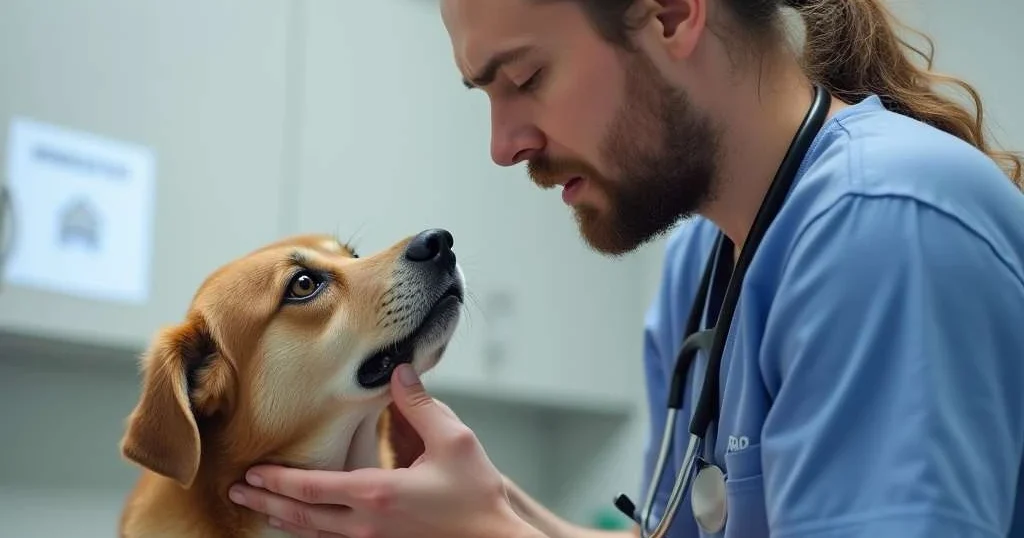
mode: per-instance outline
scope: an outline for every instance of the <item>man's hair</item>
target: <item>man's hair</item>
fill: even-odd
[[[826,87],[836,97],[848,103],[854,103],[872,94],[877,95],[888,109],[926,123],[969,143],[1000,164],[1012,181],[1020,187],[1024,187],[1024,163],[1018,154],[993,148],[986,136],[981,98],[975,88],[963,79],[935,72],[932,68],[934,46],[929,37],[898,22],[880,0],[718,0],[743,39],[782,39],[782,7],[794,8],[799,14],[805,26],[802,66],[809,79]],[[581,6],[600,35],[609,43],[631,50],[633,25],[646,21],[630,17],[636,0],[571,0]],[[974,105],[974,112],[937,91],[939,84],[947,84],[965,91]],[[897,28],[908,29],[928,42],[928,52],[915,48],[897,34]],[[915,54],[926,62],[923,67],[913,64],[910,53]],[[763,50],[757,42],[752,50]]]

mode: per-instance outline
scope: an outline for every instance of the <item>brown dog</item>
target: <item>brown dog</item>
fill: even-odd
[[[122,538],[199,537],[263,537],[283,535],[266,525],[266,518],[229,501],[227,488],[243,479],[244,472],[256,463],[273,463],[303,468],[346,470],[372,466],[406,467],[423,449],[392,407],[387,385],[396,364],[409,361],[422,374],[438,363],[462,315],[464,280],[452,250],[452,235],[443,230],[427,230],[371,257],[360,258],[346,245],[327,236],[300,236],[275,243],[233,261],[213,273],[199,289],[183,322],[160,332],[142,359],[143,384],[139,402],[129,417],[120,451],[144,471],[126,503],[118,531]]]

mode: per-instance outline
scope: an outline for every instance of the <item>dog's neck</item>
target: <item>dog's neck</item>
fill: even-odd
[[[145,526],[175,530],[169,535],[186,537],[215,536],[227,538],[261,538],[280,535],[267,524],[267,517],[232,502],[228,496],[230,486],[244,481],[246,471],[256,464],[273,464],[297,468],[340,471],[380,466],[377,423],[384,404],[368,406],[356,413],[338,415],[319,423],[318,427],[282,447],[245,447],[246,434],[232,435],[237,428],[225,428],[223,436],[211,438],[203,447],[203,456],[195,481],[187,490],[169,479],[150,475],[142,479],[160,481],[159,487],[153,488],[154,496],[139,500],[147,506],[135,507],[133,511],[146,512]],[[161,535],[141,528],[142,534],[126,534],[126,536]],[[244,456],[226,456],[241,453],[249,454]]]

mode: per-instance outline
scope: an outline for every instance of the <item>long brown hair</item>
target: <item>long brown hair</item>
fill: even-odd
[[[964,140],[985,153],[1002,166],[1012,181],[1022,187],[1022,160],[1019,155],[993,148],[985,133],[983,102],[977,90],[965,80],[933,70],[934,44],[929,37],[898,22],[880,0],[789,0],[789,4],[799,12],[806,26],[805,46],[802,59],[804,70],[811,79],[825,85],[837,97],[847,102],[856,102],[870,94],[877,94],[888,109],[919,120]],[[965,92],[973,104],[974,112],[936,91],[943,85],[950,85]],[[896,28],[902,28],[923,38],[929,44],[927,52],[911,45],[897,34]],[[907,53],[912,53],[924,60],[924,66],[916,66]]]
[[[979,149],[999,164],[1015,184],[1024,189],[1024,161],[1019,154],[994,148],[986,133],[983,104],[978,91],[965,80],[933,70],[934,45],[929,37],[900,23],[879,0],[720,0],[742,33],[753,38],[781,38],[782,8],[794,8],[800,15],[805,27],[802,66],[809,78],[827,87],[838,98],[852,104],[874,93],[889,110],[914,118],[959,138]],[[606,40],[623,47],[630,48],[632,23],[628,16],[636,0],[573,0],[583,8],[598,31]],[[972,110],[939,92],[943,84],[964,91],[973,105]],[[897,33],[898,28],[907,30],[923,38],[929,44],[927,52],[911,45]],[[916,55],[925,65],[916,65],[912,60]]]

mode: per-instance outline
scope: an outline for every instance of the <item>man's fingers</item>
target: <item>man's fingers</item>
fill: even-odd
[[[402,364],[396,368],[392,378],[391,389],[394,403],[404,418],[420,437],[428,449],[430,445],[442,439],[451,428],[452,423],[459,421],[450,410],[446,411],[427,393],[413,368],[407,364]]]
[[[394,370],[391,386],[395,402],[407,417],[409,416],[408,410],[424,408],[429,408],[432,412],[435,401],[426,391],[413,367],[408,364],[401,364]]]
[[[419,432],[408,420],[397,403],[393,402],[388,406],[389,419],[387,423],[386,440],[393,457],[393,465],[397,468],[409,468],[419,461],[425,452],[425,444]],[[457,415],[445,404],[439,400],[433,399],[438,408],[454,421],[459,421]]]
[[[424,452],[430,452],[433,445],[450,454],[465,454],[467,450],[477,450],[479,444],[474,432],[460,420],[450,408],[433,398],[427,393],[410,365],[404,363],[396,369],[391,386],[394,403],[411,427],[418,433],[424,444]]]
[[[448,405],[441,401],[435,398],[434,400],[435,404],[439,406],[441,410],[446,412],[450,417],[456,420],[462,422],[457,415]]]
[[[397,468],[408,468],[425,450],[424,443],[416,429],[409,423],[395,403],[390,403],[387,408],[388,418],[386,422],[387,429],[384,433],[385,438],[381,441],[390,449],[392,457],[392,465]]]
[[[347,517],[351,510],[344,507],[306,504],[275,493],[243,485],[239,485],[231,488],[230,497],[232,501],[291,526],[296,529],[309,529],[335,531],[341,530],[348,522]],[[311,536],[321,536],[316,533]]]
[[[386,491],[393,479],[385,470],[369,468],[346,472],[310,470],[279,466],[267,465],[253,467],[245,475],[246,482],[251,486],[311,505],[334,505],[360,507],[375,502],[381,491]]]

